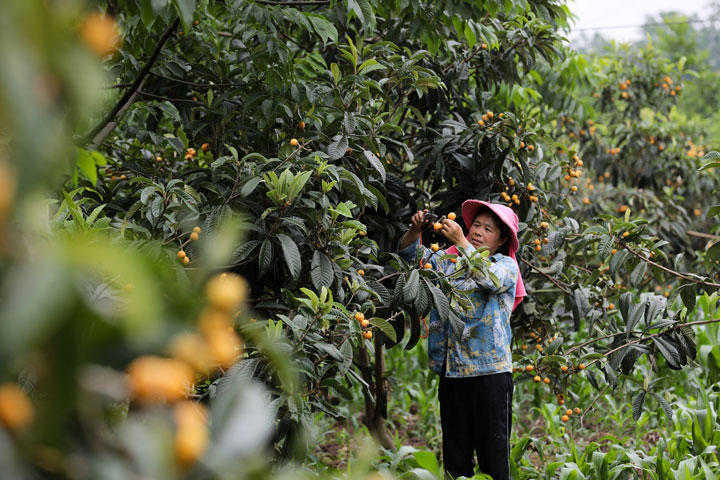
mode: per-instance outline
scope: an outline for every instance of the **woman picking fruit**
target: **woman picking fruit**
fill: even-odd
[[[480,471],[497,480],[509,478],[509,447],[513,386],[512,375],[510,315],[526,294],[515,255],[519,245],[517,237],[518,219],[513,210],[505,206],[477,200],[466,200],[462,206],[462,216],[469,233],[465,237],[462,227],[452,219],[445,219],[434,229],[454,245],[446,251],[435,251],[422,247],[433,268],[445,275],[451,274],[461,264],[439,259],[443,254],[460,255],[459,246],[468,254],[480,248],[489,249],[491,262],[490,271],[501,281],[498,288],[489,277],[468,276],[452,281],[454,287],[465,290],[471,298],[474,309],[461,315],[464,325],[462,338],[458,338],[446,322],[442,323],[436,310],[431,311],[428,341],[429,367],[440,376],[439,394],[443,443],[444,468],[452,477],[473,475],[475,453]],[[415,258],[427,209],[413,215],[412,224],[400,242],[400,255],[411,261]]]

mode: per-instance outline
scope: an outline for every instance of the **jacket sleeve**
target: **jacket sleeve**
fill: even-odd
[[[409,245],[404,249],[399,251],[398,253],[402,258],[411,263],[415,260],[416,250],[419,245],[423,249],[423,260],[431,264],[433,269],[438,269],[447,274],[454,269],[454,265],[447,261],[440,261],[439,257],[445,254],[445,250],[439,250],[438,252],[434,252],[421,244],[419,239],[416,239],[413,243]]]
[[[504,255],[494,255],[491,259],[492,262],[489,269],[500,281],[500,285],[497,287],[490,277],[481,275],[473,275],[468,278],[455,280],[460,284],[467,287],[470,282],[474,287],[498,294],[506,291],[516,285],[518,277],[518,267],[515,261],[511,257]],[[465,250],[470,255],[475,249],[471,244]]]

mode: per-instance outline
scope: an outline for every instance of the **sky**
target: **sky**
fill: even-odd
[[[656,15],[662,11],[679,11],[689,16],[696,14],[702,19],[707,19],[709,12],[708,6],[712,0],[569,0],[568,5],[572,13],[578,17],[569,37],[571,42],[579,37],[583,32],[590,38],[597,32],[608,38],[612,38],[619,42],[642,39],[644,38],[643,29],[637,27],[645,22],[647,15]],[[627,28],[609,28],[595,29],[599,27],[619,27],[631,26]]]

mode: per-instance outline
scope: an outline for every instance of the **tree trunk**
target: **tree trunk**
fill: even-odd
[[[371,365],[368,350],[361,346],[359,367],[363,378],[369,386],[370,391],[364,389],[365,412],[363,418],[363,422],[376,440],[385,448],[391,448],[393,443],[386,429],[387,411],[387,392],[385,374],[384,376],[385,366],[383,343],[379,333],[374,337],[375,353],[375,366]]]

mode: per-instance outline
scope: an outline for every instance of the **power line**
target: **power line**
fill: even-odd
[[[622,29],[633,28],[641,28],[658,27],[674,25],[678,25],[719,21],[720,17],[703,20],[692,20],[656,23],[644,24],[628,25],[622,26],[618,25],[614,26],[590,27],[571,29],[572,32],[596,30]]]

